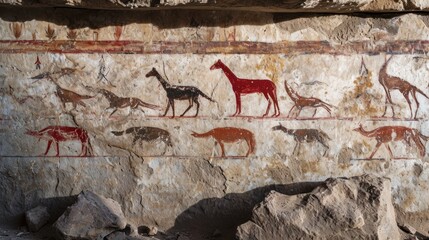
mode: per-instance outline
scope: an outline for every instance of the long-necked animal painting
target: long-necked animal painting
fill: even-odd
[[[328,135],[324,132],[320,130],[314,129],[289,129],[280,124],[271,128],[274,131],[279,130],[289,135],[293,136],[295,143],[294,149],[292,153],[293,154],[295,154],[295,152],[299,154],[301,143],[307,142],[305,143],[319,142],[325,149],[323,156],[326,156],[327,152],[329,149],[328,141],[331,140]]]
[[[192,86],[184,86],[172,85],[165,80],[158,72],[155,68],[151,68],[153,69],[146,74],[146,78],[152,77],[156,77],[163,87],[167,94],[168,102],[167,108],[162,116],[166,116],[167,113],[171,105],[172,111],[172,118],[176,117],[175,116],[175,100],[188,100],[189,104],[188,108],[180,115],[182,117],[192,108],[194,103],[196,104],[196,112],[194,117],[198,116],[200,104],[198,99],[200,95],[201,96],[207,99],[212,102],[216,102],[215,101],[196,87]]]
[[[219,58],[210,68],[210,70],[221,69],[230,82],[235,95],[236,101],[236,110],[233,116],[241,115],[241,96],[246,94],[257,93],[262,93],[268,102],[268,105],[266,111],[263,115],[263,117],[269,116],[268,115],[273,101],[274,107],[274,112],[272,116],[276,117],[280,115],[280,109],[278,104],[276,88],[275,84],[271,80],[265,79],[246,79],[237,77]]]
[[[49,126],[39,131],[27,130],[26,133],[27,134],[40,139],[46,140],[48,142],[46,150],[44,155],[47,155],[50,149],[52,143],[56,144],[56,156],[60,156],[59,142],[63,142],[77,140],[81,142],[81,153],[78,155],[84,157],[91,156],[91,150],[92,150],[88,134],[84,129],[78,127],[62,126]]]
[[[132,146],[134,146],[137,142],[138,141],[142,141],[151,142],[160,141],[164,143],[165,145],[164,152],[161,154],[164,155],[168,149],[168,147],[173,148],[173,145],[171,139],[170,133],[166,130],[160,128],[143,126],[141,127],[132,127],[127,129],[123,131],[111,131],[111,133],[117,136],[121,136],[125,134],[131,134],[133,137]]]
[[[417,119],[417,113],[420,105],[418,99],[415,94],[419,93],[429,99],[429,97],[422,91],[415,86],[405,80],[398,77],[392,76],[387,73],[388,62],[392,59],[392,55],[382,66],[379,72],[379,79],[378,79],[384,90],[386,95],[385,108],[382,116],[383,118],[386,114],[388,106],[390,106],[392,111],[393,118],[395,118],[395,113],[393,105],[395,105],[392,100],[391,94],[390,92],[394,90],[398,90],[403,96],[407,102],[410,110],[410,119],[413,119],[413,113],[410,98],[410,93],[416,104],[416,109],[414,115],[414,119]]]
[[[333,106],[317,98],[311,97],[305,97],[301,96],[294,90],[290,87],[286,81],[284,83],[285,89],[290,99],[295,103],[289,111],[287,117],[292,117],[291,114],[294,109],[298,109],[298,111],[293,118],[297,118],[301,112],[303,108],[314,108],[314,111],[312,116],[313,118],[316,114],[318,108],[322,108],[326,110],[329,114],[331,117],[331,109],[329,108],[333,107]]]
[[[215,128],[207,132],[203,133],[199,133],[193,132],[191,135],[198,138],[205,138],[212,137],[216,140],[215,145],[219,144],[221,148],[221,156],[224,157],[226,156],[224,143],[233,143],[242,140],[246,141],[248,146],[248,150],[245,155],[246,157],[250,154],[254,153],[256,147],[256,143],[254,135],[252,132],[246,129],[230,127],[223,127],[221,128]]]
[[[143,109],[142,109],[138,107],[147,108],[154,110],[160,109],[160,107],[156,105],[147,103],[137,98],[131,97],[120,97],[115,94],[112,92],[105,89],[98,89],[97,91],[103,95],[109,102],[109,107],[105,110],[109,109],[113,109],[109,116],[111,116],[119,109],[130,107],[132,110],[137,109],[138,109],[144,113]]]
[[[428,141],[429,137],[422,134],[416,129],[411,128],[403,126],[385,126],[381,127],[368,131],[364,129],[362,125],[358,126],[360,127],[353,129],[366,137],[373,138],[377,141],[375,148],[370,155],[368,159],[372,159],[374,155],[382,144],[385,145],[390,155],[391,159],[395,159],[395,158],[389,145],[389,142],[398,141],[405,141],[409,147],[411,145],[411,140],[413,140],[415,144],[419,151],[420,157],[424,157],[426,152],[425,147],[421,140]]]

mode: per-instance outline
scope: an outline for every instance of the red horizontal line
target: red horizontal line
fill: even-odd
[[[0,40],[0,53],[37,53],[41,52],[60,53],[100,53],[123,54],[185,54],[189,53],[198,54],[325,54],[340,55],[363,54],[378,54],[382,53],[399,54],[411,54],[415,53],[422,54],[429,52],[429,40],[415,40],[409,41],[405,40],[389,41],[382,42],[364,41],[351,42],[346,44],[336,45],[326,41],[285,41],[272,43],[264,42],[251,42],[247,41],[225,42],[160,42],[124,41],[80,41],[58,40],[51,41],[43,40]]]

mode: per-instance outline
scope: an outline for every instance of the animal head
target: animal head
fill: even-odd
[[[220,59],[218,59],[210,68],[210,70],[220,69],[222,65],[222,63]]]
[[[363,128],[362,124],[359,124],[359,127],[352,130],[355,131],[359,132],[363,130]]]
[[[198,135],[196,132],[192,131],[191,135],[195,137]]]
[[[272,127],[272,129],[273,131],[278,130],[285,129],[285,127],[280,124],[282,123],[279,123],[279,125]]]
[[[157,70],[154,68],[152,68],[152,70],[148,72],[145,76],[148,78],[153,76],[157,76],[158,74]]]
[[[45,72],[43,73],[42,73],[33,77],[31,77],[31,79],[35,79],[37,81],[32,82],[34,83],[40,80],[50,77],[51,73],[49,72]]]
[[[41,133],[40,132],[27,129],[27,132],[26,130],[25,134],[35,137],[39,138],[38,140],[39,142],[41,138],[42,139],[44,135]]]

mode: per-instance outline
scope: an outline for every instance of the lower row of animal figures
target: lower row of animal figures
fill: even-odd
[[[395,159],[388,143],[395,141],[404,141],[410,147],[412,140],[419,151],[420,157],[424,157],[426,153],[425,144],[421,141],[427,142],[429,137],[424,135],[416,129],[402,126],[388,126],[380,127],[370,131],[365,130],[361,125],[354,130],[367,137],[374,138],[378,142],[368,159],[372,159],[375,154],[383,143],[389,152],[391,159]],[[38,131],[27,130],[26,134],[48,141],[47,147],[44,155],[48,154],[52,143],[56,143],[56,156],[60,156],[59,142],[77,140],[81,142],[81,153],[78,155],[84,157],[92,155],[92,149],[87,132],[82,128],[66,126],[50,126]],[[232,143],[244,140],[248,146],[248,150],[245,155],[246,157],[255,152],[256,146],[255,135],[250,131],[242,128],[226,127],[216,128],[204,133],[200,133],[192,132],[191,135],[197,138],[205,138],[212,137],[215,141],[215,146],[219,143],[221,150],[221,156],[225,158],[225,143]],[[129,134],[133,135],[133,147],[139,141],[153,142],[154,141],[161,141],[166,145],[162,154],[163,156],[168,149],[173,147],[171,137],[168,131],[160,128],[152,127],[132,127],[122,131],[112,131],[113,135],[120,136],[125,134]],[[280,124],[272,128],[273,131],[279,130],[293,137],[296,143],[292,154],[299,153],[301,143],[319,142],[325,149],[323,156],[326,156],[329,146],[327,142],[331,140],[325,132],[315,129],[289,129]]]

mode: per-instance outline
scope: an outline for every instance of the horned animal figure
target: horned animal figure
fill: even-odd
[[[179,116],[184,116],[193,106],[194,102],[197,107],[196,112],[194,117],[198,116],[200,103],[198,99],[200,95],[205,98],[212,102],[216,102],[197,88],[192,86],[182,86],[172,85],[167,82],[158,72],[154,67],[152,70],[146,74],[147,78],[154,76],[161,84],[167,94],[168,102],[167,108],[162,116],[166,116],[167,113],[171,105],[173,113],[172,117],[173,119],[175,115],[175,111],[174,100],[189,100],[189,107]]]
[[[383,115],[381,116],[385,117],[387,110],[389,104],[392,110],[393,118],[395,118],[395,112],[393,106],[394,104],[392,100],[390,92],[394,90],[399,90],[406,100],[409,106],[411,115],[410,118],[411,120],[413,117],[413,113],[410,98],[410,93],[416,104],[416,109],[414,115],[414,119],[417,119],[417,113],[420,105],[415,93],[419,93],[429,99],[427,95],[415,86],[404,80],[398,77],[392,76],[387,73],[388,62],[393,58],[391,56],[382,66],[379,73],[379,81],[383,88],[386,94],[386,99],[385,103],[386,103]]]
[[[289,129],[279,124],[278,126],[274,126],[272,129],[273,131],[278,130],[282,131],[287,134],[293,136],[296,143],[292,154],[295,154],[296,149],[298,154],[300,149],[301,143],[305,142],[309,143],[318,141],[325,149],[323,156],[326,156],[327,152],[329,149],[329,147],[327,143],[328,140],[331,140],[328,135],[324,132],[320,130],[314,129]]]

